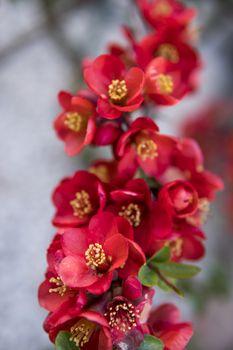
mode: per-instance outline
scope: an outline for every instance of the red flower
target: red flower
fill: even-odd
[[[130,349],[134,349],[138,348],[143,339],[143,334],[150,332],[146,324],[151,308],[154,291],[144,287],[142,294],[136,301],[134,298],[134,294],[129,294],[127,299],[124,295],[125,291],[125,286],[122,291],[123,295],[117,296],[111,300],[108,304],[106,308],[105,316],[110,326],[110,330],[113,343],[116,347],[119,343],[120,345],[126,344],[124,348]]]
[[[53,219],[53,225],[60,227],[76,227],[88,222],[92,215],[105,206],[105,193],[102,185],[100,181],[96,176],[85,171],[77,171],[73,177],[64,179],[55,189],[52,198],[57,211]]]
[[[159,195],[159,200],[163,203],[165,207],[171,210],[173,215],[180,218],[189,216],[193,214],[197,210],[198,204],[198,195],[194,187],[187,181],[177,180],[172,182],[168,183],[160,190]]]
[[[180,138],[178,141],[176,150],[175,151],[173,159],[173,165],[177,167],[186,173],[189,172],[189,173],[202,171],[204,166],[204,161],[202,152],[199,145],[198,144],[195,140],[188,138]]]
[[[137,61],[140,67],[146,69],[147,65],[156,57],[162,57],[170,62],[174,65],[174,71],[178,71],[182,78],[181,80],[185,81],[188,87],[188,90],[192,90],[196,88],[197,82],[197,70],[201,65],[200,59],[195,49],[185,42],[185,37],[182,30],[179,28],[174,28],[166,27],[161,29],[155,33],[152,33],[143,38],[141,42],[137,46],[136,50],[137,56]]]
[[[133,247],[133,251],[131,250],[131,255],[129,258],[130,264],[128,267],[126,262],[129,255],[130,245],[128,239],[119,233],[116,220],[111,213],[102,213],[93,217],[90,222],[89,227],[85,227],[77,229],[70,229],[64,232],[62,242],[63,249],[66,256],[62,261],[59,267],[59,274],[66,285],[72,288],[85,288],[90,292],[96,294],[101,294],[109,288],[113,277],[113,272],[118,269],[125,267],[127,274],[133,274],[131,259],[133,262],[136,248],[134,242],[132,242]],[[145,257],[137,262],[136,267],[134,264],[135,274],[141,266],[145,261]],[[139,249],[138,256],[141,252]]]
[[[38,296],[39,302],[41,306],[49,311],[54,311],[65,302],[72,296],[73,296],[73,292],[67,289],[58,275],[58,267],[60,262],[64,257],[61,245],[61,234],[56,234],[53,240],[48,249],[47,254],[47,258],[48,266],[46,274],[45,279],[39,287],[38,292]]]
[[[189,341],[193,334],[192,325],[189,323],[180,323],[179,321],[180,317],[180,313],[177,307],[171,304],[163,304],[152,312],[148,322],[151,328],[151,333],[162,340],[165,346],[165,350],[184,350]]]
[[[70,340],[74,342],[76,346],[84,350],[91,350],[95,349],[100,350],[106,349],[107,350],[112,350],[112,342],[109,330],[109,326],[108,323],[104,317],[96,311],[88,310],[83,311],[72,305],[67,304],[56,313],[50,314],[45,321],[44,328],[49,333],[50,339],[54,342],[59,331],[66,331],[70,332]]]
[[[146,93],[150,99],[154,102],[159,105],[173,105],[178,103],[185,95],[189,91],[188,76],[182,76],[180,69],[174,64],[162,57],[159,57],[152,60],[149,64],[146,69],[145,76],[145,89]]]
[[[153,27],[157,28],[162,25],[186,25],[192,20],[196,13],[195,8],[188,8],[183,4],[179,1],[175,0],[137,0],[138,5],[144,17]]]
[[[126,172],[128,167],[132,173],[136,171],[138,166],[140,166],[146,174],[153,176],[157,176],[165,171],[168,166],[170,165],[172,157],[176,147],[176,142],[174,138],[165,135],[159,134],[159,128],[149,117],[140,117],[132,123],[127,131],[120,137],[117,147],[117,154],[125,160],[121,167],[121,171],[125,170]]]
[[[141,327],[139,319],[141,311],[141,307],[138,307],[130,301],[122,296],[118,296],[113,299],[108,305],[105,316],[110,326],[111,330],[111,337],[114,345],[116,345],[120,342],[124,342],[124,338],[128,338],[127,337],[132,331],[135,336],[137,333],[137,341],[134,345],[134,349],[138,347],[143,339],[143,332],[141,331]]]
[[[171,255],[172,260],[176,261],[189,260],[193,261],[198,260],[204,257],[205,253],[205,248],[203,242],[205,236],[203,232],[199,228],[189,224],[184,220],[175,220],[174,223],[172,232],[167,240],[159,241],[155,241],[153,246],[151,246],[151,253],[153,254],[160,249],[165,245],[170,247]]]
[[[131,112],[137,109],[143,101],[142,91],[144,83],[144,74],[142,70],[136,67],[131,68],[127,73],[123,63],[119,58],[113,55],[101,55],[94,60],[84,71],[84,78],[90,89],[96,93],[99,97],[98,102],[98,111],[100,115],[108,119],[114,119],[119,117],[124,112]]]
[[[211,172],[204,170],[203,171],[195,172],[191,174],[190,181],[197,191],[200,198],[205,198],[210,201],[214,199],[216,192],[221,191],[224,189],[224,184],[221,178]]]
[[[59,138],[65,142],[65,150],[68,155],[72,156],[79,153],[85,146],[91,143],[94,137],[96,128],[95,125],[95,105],[91,101],[84,97],[78,95],[73,97],[70,93],[63,91],[59,93],[58,98],[63,111],[56,119],[54,123],[54,127]]]
[[[199,146],[195,140],[187,138],[183,138],[178,141],[177,147],[174,154],[172,165],[178,168],[181,172],[179,176],[189,181],[197,191],[199,198],[203,199],[204,198],[208,200],[213,200],[216,192],[223,190],[224,186],[223,181],[219,177],[212,173],[208,171],[204,170],[204,164],[203,155],[201,150]]]
[[[135,35],[133,31],[130,27],[126,26],[122,26],[122,33],[128,44],[127,46],[124,46],[118,43],[110,43],[110,45],[108,45],[108,49],[109,53],[119,58],[124,62],[127,67],[131,67],[135,65],[136,63],[135,57],[135,53],[137,49],[137,43],[135,39]]]
[[[160,239],[168,236],[170,233],[172,225],[171,217],[168,212],[158,203],[153,201],[149,187],[143,179],[133,179],[127,183],[123,189],[114,190],[110,193],[113,203],[109,205],[108,209],[127,220],[134,229],[134,239],[141,247],[145,253],[147,252],[150,247],[151,242],[156,239]]]

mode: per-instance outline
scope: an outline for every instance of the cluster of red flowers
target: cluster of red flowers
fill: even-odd
[[[222,189],[222,182],[218,177],[204,169],[202,152],[194,140],[186,138],[177,138],[162,134],[154,121],[144,114],[150,106],[173,105],[197,87],[196,75],[201,61],[190,43],[189,24],[195,12],[175,0],[138,0],[138,6],[151,32],[138,42],[129,28],[123,28],[129,43],[127,47],[114,44],[109,46],[110,53],[98,57],[94,60],[85,60],[83,64],[83,75],[88,88],[73,95],[67,92],[60,92],[59,99],[62,111],[55,121],[54,127],[58,136],[65,144],[65,150],[68,155],[76,155],[87,145],[100,146],[111,145],[113,160],[100,159],[91,164],[87,171],[79,170],[72,176],[64,179],[54,190],[53,201],[56,211],[53,220],[57,232],[47,252],[48,265],[44,281],[39,288],[39,302],[49,313],[43,325],[51,340],[59,345],[59,349],[77,348],[85,350],[144,349],[154,344],[161,350],[184,350],[192,334],[192,324],[180,322],[179,310],[173,305],[165,304],[151,311],[154,286],[180,293],[175,280],[181,278],[192,277],[198,270],[195,266],[182,264],[183,260],[197,260],[203,257],[205,251],[203,242],[205,238],[201,225],[207,216],[209,204],[218,190]]]

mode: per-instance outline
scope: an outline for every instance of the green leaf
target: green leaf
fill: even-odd
[[[139,350],[162,350],[164,349],[164,345],[161,340],[153,336],[149,335],[145,335],[144,338],[144,340],[138,349]]]
[[[189,265],[172,262],[167,262],[165,263],[159,263],[156,265],[159,270],[166,276],[171,277],[177,279],[186,279],[191,278],[199,273],[202,270],[198,267],[193,265]]]
[[[174,280],[170,280],[169,278],[169,285],[162,280],[160,278],[158,281],[158,287],[164,291],[165,292],[175,292],[178,296],[183,297],[184,297],[184,293],[181,289],[176,286]]]
[[[60,331],[56,338],[55,345],[55,346],[57,350],[79,350],[79,349],[75,344],[74,342],[70,340],[70,332]]]
[[[170,248],[168,246],[164,246],[163,248],[159,250],[156,254],[149,259],[148,262],[153,264],[166,262],[169,261],[170,257]]]
[[[138,275],[139,279],[144,286],[152,287],[156,285],[157,285],[158,279],[158,277],[156,273],[147,266],[149,265],[144,264],[140,269]]]

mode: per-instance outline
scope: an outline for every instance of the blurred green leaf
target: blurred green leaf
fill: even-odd
[[[138,349],[139,350],[162,350],[164,349],[164,345],[161,340],[153,336],[149,335],[145,335],[144,338],[144,340]]]
[[[184,297],[184,293],[183,290],[176,286],[176,281],[172,279],[169,279],[169,284],[167,283],[168,279],[166,282],[166,284],[163,280],[159,279],[158,282],[158,287],[165,292],[173,292],[179,296],[180,297]]]
[[[70,334],[69,332],[61,331],[57,336],[55,342],[55,346],[57,350],[77,350],[79,349],[75,344],[74,342],[70,340]]]
[[[158,281],[158,277],[156,273],[151,269],[149,267],[147,264],[145,264],[140,268],[138,276],[139,278],[139,279],[143,285],[148,287],[152,287],[156,285],[157,285]]]
[[[198,274],[201,270],[199,267],[192,265],[183,264],[172,262],[168,262],[164,263],[159,263],[158,262],[157,267],[164,275],[177,279],[188,279],[193,277]]]
[[[159,250],[156,254],[149,259],[148,258],[148,263],[162,263],[166,262],[170,260],[170,248],[168,246],[164,246],[163,248]]]

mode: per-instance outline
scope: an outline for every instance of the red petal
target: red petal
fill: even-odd
[[[64,258],[61,263],[59,269],[59,274],[64,284],[72,288],[82,288],[90,286],[98,280],[98,276],[87,266],[85,261],[84,260],[84,259],[72,256],[67,256],[69,257]]]
[[[192,260],[198,260],[202,258],[205,254],[205,248],[202,242],[191,236],[187,237],[183,237],[182,252],[182,258]]]
[[[123,269],[119,270],[119,276],[122,278],[126,278],[129,276],[133,276],[137,275],[140,268],[145,262],[146,260],[145,256],[142,250],[141,249],[135,242],[128,240],[129,246],[129,253],[128,258]]]
[[[136,172],[138,167],[137,159],[136,156],[135,151],[133,147],[129,147],[122,158],[120,160],[118,164],[118,174],[119,178],[123,181],[121,182],[126,181],[132,178]]]
[[[123,283],[123,294],[126,298],[130,300],[134,300],[140,298],[142,295],[142,286],[138,279],[137,278],[133,276],[129,276]]]
[[[121,113],[122,112],[114,107],[118,107],[116,106],[115,106],[106,100],[99,98],[98,101],[98,111],[99,115],[100,115],[106,118],[107,119],[115,119],[120,117]]]
[[[113,214],[108,212],[100,212],[100,213],[91,218],[89,225],[88,243],[98,243],[102,244],[106,239],[106,238],[111,236],[117,234],[118,232],[117,226],[115,218]]]
[[[112,350],[112,342],[111,333],[104,327],[100,330],[99,341],[98,350]]]
[[[133,240],[134,235],[133,228],[125,218],[121,217],[116,217],[117,224],[118,230],[118,232],[126,238],[132,240]]]
[[[106,240],[103,247],[106,254],[107,255],[111,257],[111,266],[109,270],[110,271],[112,271],[118,268],[124,264],[128,257],[128,244],[127,239],[125,239],[121,234],[117,234],[113,236]]]
[[[131,129],[138,129],[139,132],[142,129],[149,129],[151,131],[155,131],[153,132],[159,131],[159,127],[157,125],[151,118],[144,116],[136,119],[131,125]]]
[[[109,122],[97,128],[96,134],[95,137],[95,144],[99,146],[108,145],[114,143],[119,136],[121,132],[118,124],[114,122],[111,123]]]
[[[124,65],[120,59],[113,55],[101,55],[94,60],[89,67],[84,70],[84,77],[85,81],[92,91],[93,90],[98,96],[105,95],[106,97],[108,90],[108,85],[115,79],[121,79],[124,75],[125,69]]]
[[[87,228],[75,228],[71,229],[67,229],[63,234],[61,239],[62,241],[62,247],[64,252],[66,256],[84,256],[84,254],[88,246],[87,242],[88,230]]]
[[[80,312],[79,317],[82,317],[94,322],[104,327],[110,328],[109,327],[109,325],[105,317],[100,314],[100,313],[93,311],[82,311],[84,312]]]
[[[173,325],[160,336],[161,339],[169,350],[184,350],[189,341],[193,334],[192,326],[190,324],[186,323],[182,323],[182,324]]]
[[[150,314],[150,319],[149,317],[148,323],[152,325],[152,328],[155,322],[160,322],[162,321],[167,323],[171,323],[173,324],[178,322],[180,318],[180,311],[174,304],[166,303],[167,304],[163,304],[157,308]]]
[[[68,92],[64,91],[60,91],[58,95],[58,99],[61,106],[64,110],[69,110],[69,109],[71,105],[72,94],[71,94]]]
[[[101,294],[107,291],[109,288],[111,284],[113,276],[113,274],[112,272],[104,274],[102,277],[101,277],[93,284],[91,286],[87,287],[87,291],[90,293],[97,295]]]
[[[70,296],[69,294],[64,294],[66,295],[62,296],[57,293],[49,293],[49,289],[52,288],[51,285],[47,279],[43,282],[42,282],[39,288],[38,293],[38,297],[41,308],[42,307],[51,312],[52,312],[58,308],[59,307],[66,301],[68,300]]]
[[[128,90],[127,103],[128,104],[140,94],[143,88],[144,84],[144,73],[140,68],[134,67],[130,69],[129,70],[126,74],[125,78],[126,84]]]
[[[111,104],[112,108],[114,106],[118,111],[125,112],[132,112],[136,110],[142,103],[144,101],[144,97],[140,95],[141,96],[138,96],[133,99],[128,103],[122,106],[118,105],[115,105]]]

